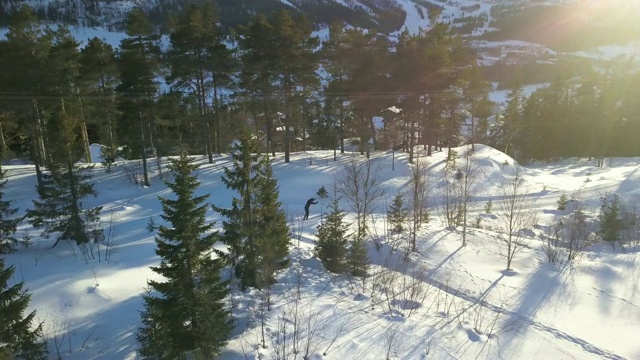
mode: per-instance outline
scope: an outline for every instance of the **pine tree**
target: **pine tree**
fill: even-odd
[[[23,133],[19,135],[25,139],[23,145],[28,151],[29,155],[35,166],[38,185],[42,183],[42,167],[47,156],[47,145],[43,114],[46,108],[42,103],[40,94],[48,94],[49,90],[46,83],[48,67],[47,63],[52,43],[52,35],[37,19],[31,7],[25,5],[12,15],[6,37],[6,42],[2,41],[3,45],[0,54],[0,91],[21,94],[16,98],[0,99],[0,107],[5,111],[11,111],[18,117]]]
[[[90,167],[80,166],[75,163],[77,154],[75,150],[77,142],[76,128],[72,118],[66,113],[63,101],[60,107],[50,120],[51,136],[56,139],[56,143],[50,150],[52,161],[49,166],[49,172],[43,175],[43,183],[38,190],[39,200],[33,200],[34,208],[26,211],[29,223],[36,228],[43,228],[41,235],[45,238],[55,237],[54,247],[62,240],[73,240],[77,245],[81,246],[86,259],[93,256],[85,246],[91,242],[100,242],[104,237],[103,231],[98,225],[101,206],[84,208],[84,199],[91,195],[95,197],[96,193],[91,182]]]
[[[4,196],[4,188],[8,180],[4,180],[4,172],[0,171],[0,254],[10,253],[17,242],[15,235],[19,222],[23,219],[14,216],[18,212],[18,208],[11,208],[11,201],[7,201],[3,200]]]
[[[348,231],[348,225],[344,221],[345,213],[339,208],[339,200],[334,191],[329,208],[330,212],[318,227],[317,235],[318,239],[315,250],[316,255],[321,261],[327,270],[334,273],[342,273],[348,269],[347,262],[347,255],[348,251],[347,247],[349,238]]]
[[[108,172],[111,167],[117,156],[117,145],[116,126],[117,112],[115,98],[115,87],[118,80],[118,72],[115,53],[112,47],[103,40],[96,37],[89,40],[87,44],[81,51],[79,77],[79,84],[83,106],[88,122],[98,126],[101,143],[106,145],[103,152]]]
[[[147,16],[141,9],[137,8],[129,13],[126,20],[126,34],[129,36],[121,41],[118,65],[121,83],[116,87],[119,94],[118,109],[121,114],[119,125],[119,137],[127,141],[129,150],[141,155],[143,166],[143,186],[150,186],[148,173],[147,158],[147,150],[157,151],[154,140],[156,134],[154,111],[156,94],[158,86],[156,79],[159,68],[159,61],[160,49],[158,44],[159,36],[155,34]]]
[[[192,159],[183,154],[179,159],[172,159],[170,169],[175,173],[175,181],[166,185],[175,193],[175,199],[164,198],[160,197],[163,211],[162,218],[169,224],[159,226],[156,238],[157,249],[155,253],[161,257],[160,266],[150,268],[156,273],[164,277],[166,281],[148,281],[149,293],[144,295],[145,309],[142,313],[143,326],[136,336],[141,345],[140,353],[147,359],[171,359],[193,357],[197,359],[209,359],[215,357],[226,343],[232,327],[228,319],[229,315],[224,305],[224,299],[228,293],[228,281],[221,281],[220,273],[226,261],[220,257],[214,257],[213,246],[218,239],[218,234],[211,232],[214,224],[205,224],[205,217],[208,207],[204,203],[209,195],[196,196],[195,193],[200,184],[193,173],[197,168]]]
[[[405,230],[405,226],[408,218],[409,212],[405,205],[404,197],[401,193],[397,193],[394,197],[393,201],[391,205],[388,210],[387,216],[391,231],[392,234],[401,234]]]
[[[201,5],[190,4],[181,16],[177,17],[170,37],[171,45],[167,55],[170,71],[167,81],[171,83],[173,88],[180,91],[185,91],[195,97],[200,126],[199,136],[203,136],[209,163],[213,162],[213,151],[221,152],[219,105],[218,93],[223,86],[229,85],[236,63],[232,56],[232,52],[224,43],[222,32],[218,24],[218,18],[211,4],[206,3]],[[214,104],[214,115],[209,112],[209,102]],[[211,138],[215,132],[215,142]]]
[[[46,359],[47,352],[46,348],[46,344],[42,339],[42,323],[38,324],[34,330],[34,319],[37,312],[34,311],[25,316],[24,313],[30,301],[30,294],[23,290],[23,281],[12,286],[9,286],[9,281],[15,271],[14,267],[5,267],[5,260],[0,257],[0,358],[15,359]]]

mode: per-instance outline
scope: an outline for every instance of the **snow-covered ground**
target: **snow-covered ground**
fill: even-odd
[[[265,349],[257,347],[263,337],[256,314],[258,291],[234,292],[232,297],[237,326],[221,359],[275,359],[278,328],[284,321],[291,330],[297,288],[299,284],[298,320],[303,322],[299,343],[312,345],[309,359],[386,359],[450,359],[640,359],[637,335],[640,330],[640,248],[629,247],[622,251],[600,243],[592,244],[573,267],[563,269],[547,263],[543,248],[544,227],[569,212],[556,210],[560,194],[575,195],[589,215],[596,215],[602,194],[615,193],[629,203],[640,203],[640,159],[614,159],[604,168],[595,168],[593,162],[577,159],[523,168],[528,208],[536,212],[536,224],[528,230],[530,236],[510,271],[505,271],[499,205],[502,183],[512,175],[515,161],[494,149],[478,144],[472,161],[480,171],[468,219],[471,224],[480,218],[480,227],[468,227],[467,246],[462,248],[462,228],[448,229],[441,220],[436,206],[443,179],[444,153],[438,152],[428,158],[421,154],[420,161],[427,161],[431,186],[429,201],[432,221],[418,233],[417,251],[405,261],[402,251],[394,251],[383,237],[385,209],[397,192],[407,192],[410,169],[406,153],[395,153],[395,170],[391,170],[392,153],[373,153],[373,162],[384,193],[376,203],[371,237],[382,241],[379,250],[370,243],[371,275],[364,283],[327,273],[313,253],[316,228],[329,202],[325,199],[313,207],[310,221],[301,221],[305,199],[315,195],[321,185],[330,190],[335,176],[355,156],[359,162],[364,158],[352,153],[340,155],[335,163],[332,151],[294,153],[290,164],[285,164],[280,153],[274,161],[274,169],[292,230],[291,267],[278,273],[272,296],[273,305],[265,320]],[[15,281],[24,281],[32,295],[30,309],[36,309],[50,341],[51,358],[78,359],[137,359],[135,338],[146,280],[158,278],[148,267],[158,264],[153,236],[146,228],[150,218],[159,223],[161,209],[157,196],[172,196],[154,171],[149,188],[140,188],[128,181],[135,163],[119,163],[110,174],[98,164],[93,171],[98,198],[87,200],[87,206],[103,205],[102,219],[111,230],[112,252],[107,262],[104,247],[100,249],[101,257],[85,262],[75,245],[61,244],[54,249],[25,223],[18,235],[31,235],[31,246],[6,256],[8,264],[16,265]],[[221,156],[209,165],[204,157],[198,157],[201,194],[211,194],[210,201],[218,206],[228,206],[233,195],[221,182],[223,167],[231,164],[228,156]],[[34,199],[35,173],[30,165],[3,166],[9,176],[4,198],[13,201],[22,215]],[[490,214],[483,209],[489,199],[495,204]],[[220,225],[220,220],[212,211],[207,217]],[[399,289],[415,289],[413,296]],[[307,326],[315,330],[310,337]]]

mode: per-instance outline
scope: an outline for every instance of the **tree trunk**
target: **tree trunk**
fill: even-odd
[[[2,163],[4,160],[8,149],[6,144],[2,123],[0,120],[0,174],[2,171]]]
[[[86,123],[83,119],[81,122],[81,133],[85,158],[86,163],[92,163],[93,161],[92,156],[90,151],[90,147],[87,128]]]
[[[91,154],[88,133],[86,123],[86,119],[84,107],[83,102],[81,97],[79,97],[81,120],[80,128],[82,143],[85,160],[86,163],[92,163],[92,158]],[[78,94],[80,89],[77,89]]]
[[[292,106],[291,91],[289,88],[286,104],[285,126],[285,163],[290,163],[290,154],[291,148],[290,150],[291,141],[290,126],[292,118]]]
[[[220,117],[219,115],[220,109],[218,97],[218,91],[216,81],[214,77],[213,87],[214,95],[213,103],[215,115],[214,119],[215,135],[215,144],[216,152],[219,156],[222,152],[221,136],[220,129]]]
[[[340,107],[340,144],[341,154],[345,154],[344,139],[344,110],[342,104]]]
[[[415,135],[415,122],[412,118],[411,123],[409,139],[409,163],[413,164],[414,158]]]
[[[142,118],[142,114],[139,114],[140,117],[139,122],[140,120],[141,142],[141,152],[143,167],[143,185],[148,187],[150,185],[148,173],[147,163],[147,159],[145,142],[145,134],[144,123]]]

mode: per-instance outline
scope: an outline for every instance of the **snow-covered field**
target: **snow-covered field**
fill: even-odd
[[[467,246],[462,247],[462,228],[448,229],[440,219],[436,205],[443,174],[445,153],[436,152],[432,157],[419,157],[427,162],[432,183],[430,194],[431,222],[418,233],[418,251],[405,261],[402,251],[393,251],[383,238],[385,209],[397,191],[407,191],[410,172],[406,154],[395,153],[395,170],[391,170],[392,153],[373,153],[373,163],[385,194],[377,200],[371,237],[383,241],[379,250],[370,242],[371,275],[365,282],[327,273],[313,254],[316,227],[327,208],[328,199],[313,207],[310,221],[301,221],[303,203],[323,186],[329,190],[340,171],[356,154],[341,154],[334,163],[332,150],[294,154],[288,165],[279,154],[273,164],[279,183],[281,200],[288,214],[293,236],[291,244],[291,267],[278,273],[272,296],[273,304],[265,319],[265,349],[257,347],[263,338],[257,311],[259,291],[234,292],[231,299],[237,326],[221,359],[275,359],[280,325],[284,324],[291,329],[295,304],[298,310],[300,348],[309,343],[312,359],[640,359],[637,335],[640,330],[640,248],[630,246],[623,251],[601,243],[593,244],[572,267],[563,268],[547,263],[543,249],[545,226],[569,213],[557,210],[560,194],[575,195],[587,212],[596,215],[602,194],[617,193],[624,202],[640,203],[640,159],[614,159],[604,168],[596,168],[592,162],[576,159],[524,168],[523,172],[529,208],[535,211],[536,219],[522,252],[516,256],[512,271],[505,271],[499,208],[502,182],[513,174],[514,160],[496,150],[479,144],[472,160],[481,171],[468,219],[471,224],[480,216],[480,228],[468,227]],[[50,342],[50,357],[69,359],[137,359],[135,337],[146,281],[157,276],[148,267],[159,263],[152,234],[146,228],[150,218],[159,223],[160,204],[156,196],[172,196],[155,172],[148,188],[137,187],[129,181],[128,173],[135,165],[119,163],[110,174],[98,164],[93,171],[98,197],[87,202],[88,206],[103,205],[102,219],[111,230],[112,252],[107,262],[103,246],[100,259],[85,261],[74,245],[61,244],[53,249],[25,224],[18,233],[31,235],[32,246],[7,256],[7,262],[16,266],[14,281],[24,281],[32,295],[30,307],[36,309]],[[233,195],[219,180],[230,159],[224,155],[211,164],[199,156],[200,193],[211,193],[210,201],[218,206],[228,206]],[[14,202],[22,214],[34,198],[35,174],[30,165],[4,166],[8,176],[5,198]],[[494,205],[491,214],[482,209],[490,198]],[[208,218],[220,225],[220,219],[211,211]]]

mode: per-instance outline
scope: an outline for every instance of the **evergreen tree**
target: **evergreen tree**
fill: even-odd
[[[118,116],[115,99],[115,87],[119,79],[115,53],[111,45],[94,36],[81,51],[79,76],[80,98],[83,103],[84,113],[88,123],[97,125],[100,141],[106,145],[103,154],[108,172],[117,157],[117,151],[116,120]]]
[[[47,82],[48,60],[50,50],[52,46],[52,32],[48,30],[39,23],[32,9],[25,4],[19,11],[12,15],[6,37],[6,42],[0,41],[2,48],[0,52],[0,91],[13,93],[19,96],[0,99],[0,107],[5,111],[11,111],[18,120],[21,127],[19,136],[25,139],[22,145],[28,152],[30,158],[34,163],[39,187],[42,183],[42,168],[47,157],[47,145],[44,123],[45,106],[41,101],[41,94],[48,94]]]
[[[26,211],[30,224],[36,228],[43,228],[41,236],[48,238],[55,235],[54,247],[62,240],[72,240],[82,247],[84,255],[92,257],[85,245],[91,242],[100,242],[104,237],[103,231],[99,226],[99,213],[103,210],[101,206],[89,208],[84,208],[84,199],[90,195],[95,197],[96,193],[91,182],[90,167],[80,166],[75,163],[77,144],[76,127],[71,117],[66,113],[63,101],[60,107],[50,120],[49,125],[51,134],[56,140],[55,146],[50,149],[52,161],[49,167],[49,172],[43,176],[43,185],[38,188],[39,200],[33,200],[34,208]]]
[[[289,229],[286,220],[286,216],[279,199],[279,192],[277,180],[274,176],[270,160],[267,156],[262,156],[257,167],[257,176],[255,209],[256,223],[256,251],[257,267],[256,282],[259,287],[271,284],[275,282],[273,275],[275,271],[288,266],[289,244]]]
[[[294,102],[298,101],[298,106],[303,107],[303,97],[298,93],[303,90],[308,94],[318,83],[315,71],[317,66],[313,50],[318,47],[318,39],[312,36],[313,29],[304,17],[294,20],[284,9],[269,18],[262,14],[256,16],[248,25],[239,28],[239,43],[242,65],[240,80],[241,93],[243,97],[253,97],[257,99],[258,105],[257,113],[262,113],[266,120],[267,141],[271,144],[271,154],[275,155],[272,133],[272,123],[279,111],[284,114],[284,142],[285,162],[289,162],[291,134],[289,129],[294,126]]]
[[[226,169],[222,180],[228,188],[238,192],[238,197],[233,197],[231,208],[225,209],[214,206],[214,210],[222,214],[226,219],[223,223],[224,232],[221,239],[228,247],[230,260],[235,267],[236,276],[241,279],[241,288],[270,286],[274,281],[273,273],[287,264],[286,257],[288,253],[288,229],[284,212],[278,199],[279,191],[268,159],[260,155],[257,149],[258,143],[248,134],[242,133],[232,152],[233,167]]]
[[[214,224],[205,224],[205,217],[208,206],[204,204],[209,195],[196,196],[195,193],[200,184],[193,173],[197,168],[192,159],[183,154],[179,159],[172,159],[170,168],[175,174],[174,182],[166,185],[176,194],[174,199],[159,197],[163,211],[162,218],[169,224],[159,226],[156,238],[157,249],[155,253],[161,257],[160,266],[150,268],[156,273],[164,277],[166,281],[148,281],[149,293],[144,295],[145,309],[142,313],[142,326],[137,335],[143,357],[151,359],[182,359],[186,358],[207,359],[215,357],[226,343],[232,327],[228,320],[229,314],[225,309],[224,300],[228,293],[228,281],[221,281],[220,273],[225,263],[222,257],[215,257],[213,247],[218,238],[218,234],[211,232]]]
[[[225,174],[221,179],[227,188],[236,191],[239,195],[232,199],[231,208],[227,209],[214,206],[214,210],[226,218],[223,222],[223,233],[221,237],[222,242],[228,247],[230,261],[236,268],[236,275],[242,279],[243,287],[253,286],[253,281],[250,277],[245,280],[241,269],[238,265],[244,256],[247,247],[252,248],[255,235],[254,231],[253,196],[257,170],[256,165],[258,157],[257,143],[250,138],[248,134],[241,134],[239,140],[234,143],[231,155],[233,163],[232,167],[224,169]]]
[[[408,218],[409,212],[405,205],[404,197],[401,193],[397,193],[394,197],[393,201],[391,205],[388,210],[387,215],[388,221],[391,229],[391,233],[396,234],[401,234],[405,230],[405,226]]]
[[[200,134],[204,139],[206,152],[208,156],[209,164],[213,162],[213,151],[221,152],[220,135],[220,125],[218,93],[222,87],[227,86],[231,83],[231,76],[235,69],[235,61],[232,56],[232,52],[225,44],[215,11],[210,3],[199,5],[188,5],[183,14],[177,17],[170,37],[171,45],[167,55],[170,71],[167,81],[177,90],[186,91],[195,97],[199,119]],[[208,107],[212,102],[214,106],[214,115]],[[215,141],[211,140],[215,132]]]
[[[345,214],[339,206],[339,200],[334,191],[329,208],[330,212],[318,227],[317,237],[318,237],[315,250],[316,255],[321,261],[327,270],[334,273],[342,273],[348,269],[347,263],[348,245],[348,225],[344,221]]]
[[[24,359],[28,360],[45,359],[47,354],[46,344],[42,339],[42,323],[38,324],[34,330],[34,319],[37,312],[34,311],[25,316],[24,313],[30,301],[30,294],[23,290],[23,281],[10,287],[9,282],[15,271],[14,267],[5,267],[5,260],[0,257],[0,358],[7,359]]]
[[[157,154],[154,140],[157,134],[154,113],[156,92],[158,87],[156,77],[159,71],[159,63],[160,49],[158,44],[159,36],[155,34],[147,16],[141,9],[137,8],[129,13],[126,20],[126,34],[129,36],[121,41],[118,62],[121,83],[116,87],[119,94],[118,109],[121,114],[119,126],[119,136],[127,142],[129,150],[141,155],[143,166],[143,185],[150,186],[147,165],[147,153],[148,149]]]
[[[497,128],[497,132],[492,135],[495,146],[504,152],[519,160],[518,153],[518,140],[524,135],[522,129],[522,120],[525,100],[522,87],[518,87],[510,92],[507,98],[506,108],[501,112],[501,120]]]
[[[367,248],[366,244],[364,240],[355,238],[352,242],[350,248],[349,246],[347,261],[349,266],[349,270],[352,275],[359,277],[366,277],[369,263]]]
[[[237,95],[245,101],[251,104],[253,115],[257,118],[259,114],[265,119],[265,125],[267,147],[275,157],[275,149],[273,141],[273,123],[279,109],[274,95],[278,93],[277,84],[277,70],[278,48],[274,46],[274,28],[265,14],[257,14],[249,24],[238,27],[239,36],[238,45],[242,67],[239,78],[239,84],[240,90]]]
[[[616,241],[620,240],[621,235],[624,225],[621,216],[621,212],[622,212],[619,198],[617,194],[615,194],[609,199],[602,197],[601,213],[599,214],[600,228],[599,233],[603,240],[609,242],[614,248]]]
[[[4,196],[4,188],[8,180],[4,180],[4,172],[0,171],[0,254],[10,253],[17,242],[15,235],[19,222],[23,219],[14,216],[18,212],[18,208],[11,208],[11,201],[7,201],[3,200]]]

